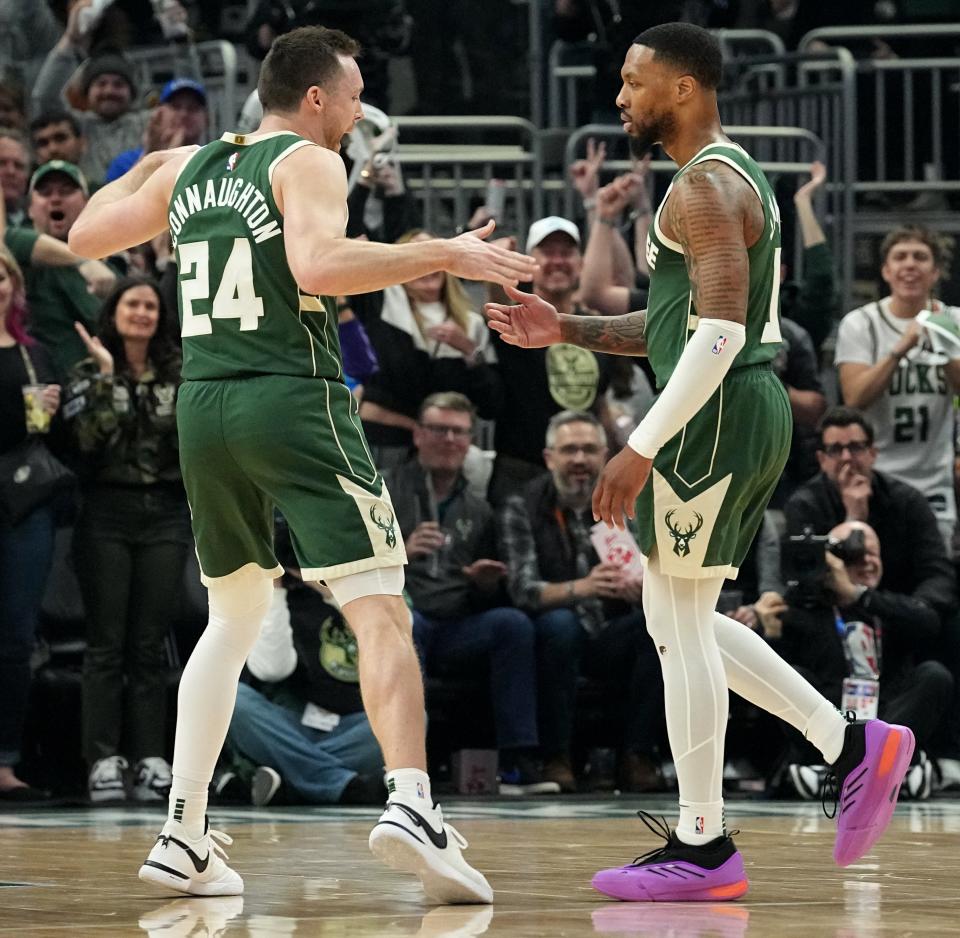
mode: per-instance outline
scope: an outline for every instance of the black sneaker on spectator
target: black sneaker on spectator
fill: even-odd
[[[342,792],[338,801],[339,804],[354,805],[360,805],[383,804],[387,799],[387,791],[382,775],[372,776],[358,774],[351,778]]]
[[[251,782],[251,802],[254,806],[261,807],[270,803],[276,795],[282,784],[282,778],[276,770],[267,766],[259,766],[254,773]]]
[[[127,800],[127,793],[124,776],[128,768],[128,762],[121,756],[115,755],[98,760],[93,766],[90,772],[88,782],[88,791],[91,802],[98,803],[121,802]]]
[[[918,750],[912,763],[908,768],[902,784],[900,797],[911,800],[925,800],[929,798],[933,788],[933,765],[923,750]]]
[[[142,802],[167,802],[172,782],[171,766],[161,757],[148,757],[138,762],[133,771],[134,784],[132,794],[134,800]]]
[[[217,771],[211,783],[212,799],[219,804],[250,804],[250,785],[244,781],[240,775],[229,769]]]
[[[816,800],[820,798],[822,788],[827,772],[827,767],[823,765],[813,765],[789,764],[787,771],[787,778],[793,791],[803,800]]]
[[[522,756],[517,758],[512,767],[500,770],[499,789],[499,794],[506,796],[516,796],[542,794],[560,794],[560,786],[557,782],[545,779],[534,759]]]

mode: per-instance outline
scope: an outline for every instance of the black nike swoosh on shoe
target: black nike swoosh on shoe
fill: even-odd
[[[189,847],[184,843],[171,836],[163,836],[161,839],[165,841],[165,845],[171,842],[175,844],[184,850],[190,859],[197,872],[201,874],[205,872],[209,863],[210,853],[209,849],[206,857],[201,860],[199,856]]]
[[[399,802],[392,802],[393,806],[401,810],[418,826],[422,828],[434,846],[441,850],[446,849],[448,842],[446,831],[442,829],[438,832],[431,828],[428,822],[417,812],[413,809]]]

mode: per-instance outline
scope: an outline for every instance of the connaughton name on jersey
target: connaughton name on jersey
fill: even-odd
[[[272,217],[270,208],[262,192],[253,184],[236,175],[219,180],[219,190],[215,180],[207,180],[201,194],[201,182],[186,186],[172,202],[168,218],[174,249],[177,244],[177,238],[187,218],[208,208],[221,207],[232,207],[243,216],[256,243],[261,243],[282,234],[278,221]]]

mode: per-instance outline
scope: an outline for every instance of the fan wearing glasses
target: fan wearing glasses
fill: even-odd
[[[875,468],[876,454],[873,425],[858,411],[847,407],[834,407],[826,413],[820,423],[818,453],[820,473],[795,491],[785,505],[788,535],[802,534],[806,528],[822,536],[844,521],[864,521],[875,530],[880,541],[883,573],[879,589],[908,595],[928,603],[944,618],[954,605],[956,592],[954,572],[933,512],[925,496],[911,485]],[[876,601],[878,592],[864,593],[866,603]],[[876,614],[882,614],[877,610],[864,610]]]

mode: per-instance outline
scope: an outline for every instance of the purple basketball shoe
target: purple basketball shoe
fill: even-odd
[[[847,725],[842,753],[832,768],[839,791],[839,804],[836,810],[837,830],[833,858],[839,866],[847,866],[864,856],[885,831],[894,811],[900,787],[910,763],[915,744],[914,735],[909,728],[876,720],[864,722],[851,722]]]
[[[592,886],[606,896],[625,901],[661,902],[715,902],[735,899],[744,895],[749,887],[742,858],[731,837],[724,835],[702,846],[684,844],[663,820],[639,810],[638,815],[650,830],[665,839],[666,844],[638,858],[629,866],[599,871],[592,879]]]

